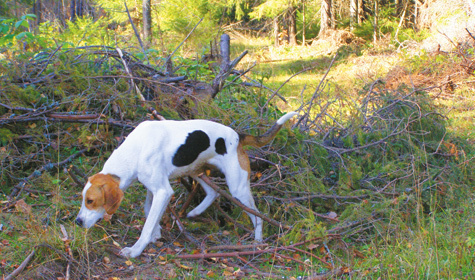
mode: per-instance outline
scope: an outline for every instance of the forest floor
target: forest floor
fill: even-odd
[[[248,76],[282,95],[286,101],[276,98],[275,105],[282,111],[296,110],[318,93],[319,107],[330,118],[342,116],[334,122],[349,131],[352,127],[343,121],[353,118],[347,104],[363,103],[364,97],[380,84],[382,92],[427,92],[430,104],[444,120],[443,139],[435,143],[435,152],[413,150],[410,156],[421,160],[409,160],[413,174],[412,182],[396,195],[396,188],[384,194],[385,198],[367,195],[361,188],[344,193],[333,189],[335,205],[322,198],[322,208],[316,207],[309,200],[279,201],[275,193],[285,196],[297,193],[308,195],[316,190],[309,187],[320,174],[315,167],[304,178],[294,174],[290,164],[299,164],[286,153],[291,148],[250,152],[253,158],[264,156],[268,162],[283,162],[255,174],[253,184],[262,213],[273,212],[272,218],[292,225],[293,230],[271,229],[263,243],[254,244],[249,230],[252,226],[240,209],[223,199],[197,219],[190,220],[173,213],[175,208],[182,205],[187,196],[186,192],[178,190],[162,223],[163,237],[157,242],[148,246],[142,255],[134,259],[125,259],[118,255],[120,248],[134,243],[144,223],[143,212],[144,189],[137,184],[130,188],[121,208],[110,221],[105,221],[86,231],[74,225],[74,219],[80,206],[81,187],[68,176],[68,171],[57,168],[57,173],[40,176],[14,204],[5,194],[0,198],[0,273],[7,277],[17,268],[21,279],[279,279],[436,279],[473,279],[475,262],[475,195],[473,191],[475,144],[475,86],[473,49],[458,49],[451,53],[430,54],[414,49],[398,50],[387,42],[371,47],[356,41],[346,44],[320,41],[308,46],[271,46],[265,41],[249,38],[233,41],[232,58],[247,48],[250,52],[240,64],[243,70],[257,63]],[[98,153],[86,152],[74,163],[86,166],[76,173],[84,175],[82,181],[101,165],[110,150],[103,148]],[[273,189],[259,178],[284,177],[277,185],[283,189],[294,185],[285,178],[295,176],[295,181],[307,183],[308,189],[299,189],[293,193]],[[353,157],[370,158],[372,151],[341,154],[343,164],[355,174],[361,163]],[[436,190],[428,195],[422,191],[414,193],[411,189],[427,188],[426,181],[416,176],[416,169],[433,179]],[[310,145],[316,130],[304,136],[289,128],[285,133]],[[375,186],[382,173],[384,166],[378,168],[373,177]],[[362,196],[354,200],[340,200],[340,194]],[[257,93],[258,106],[264,107],[260,94],[268,98],[270,92]],[[334,166],[328,163],[325,180],[332,177]],[[245,127],[230,115],[225,119],[228,123]],[[405,161],[404,147],[400,148],[397,161]],[[439,152],[439,147],[446,153],[433,160],[428,157]],[[337,108],[325,107],[325,100],[341,105]],[[320,166],[335,159],[322,156]],[[318,144],[309,148],[308,153],[318,152]],[[346,189],[343,174],[339,186]],[[437,163],[444,162],[439,169],[431,169]],[[359,217],[346,220],[350,212]],[[406,168],[391,162],[391,168]],[[416,124],[426,125],[421,117]],[[429,140],[424,140],[423,145],[429,147]],[[36,129],[34,123],[29,123],[30,129]],[[287,141],[280,139],[274,146]],[[411,146],[412,137],[405,140]],[[205,256],[194,259],[199,253]],[[409,120],[407,127],[414,125]],[[323,137],[314,141],[322,142]]]

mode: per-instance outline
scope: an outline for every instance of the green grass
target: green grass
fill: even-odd
[[[175,255],[193,253],[216,245],[247,244],[252,241],[244,230],[236,227],[213,207],[196,220],[181,219],[186,229],[198,242],[190,242],[180,232],[175,221],[168,214],[162,223],[164,237],[158,243],[149,245],[142,257],[130,261],[116,256],[120,248],[135,243],[144,224],[143,212],[144,188],[138,183],[128,189],[123,203],[113,219],[86,231],[75,226],[74,219],[79,208],[81,187],[73,183],[68,173],[61,169],[51,170],[29,182],[26,187],[48,193],[21,195],[33,210],[29,213],[7,202],[6,195],[0,198],[5,207],[0,215],[1,263],[1,274],[8,275],[34,247],[39,251],[23,276],[33,278],[43,271],[48,271],[50,277],[61,277],[67,266],[66,245],[59,225],[64,225],[69,235],[74,265],[72,275],[76,277],[156,277],[190,279],[225,279],[233,276],[248,277],[258,270],[289,278],[327,272],[332,269],[314,257],[318,257],[349,273],[341,277],[350,279],[474,279],[475,230],[474,171],[474,93],[472,84],[455,79],[456,89],[440,97],[433,92],[412,92],[412,83],[389,90],[384,83],[375,85],[369,105],[365,105],[373,81],[388,74],[396,64],[421,81],[429,77],[434,85],[451,72],[451,65],[460,64],[461,59],[454,56],[402,56],[372,49],[342,47],[328,78],[329,83],[317,95],[311,117],[321,115],[312,127],[304,129],[285,127],[270,147],[248,150],[253,157],[263,158],[275,164],[253,173],[253,189],[260,211],[275,219],[294,226],[294,231],[284,232],[267,224],[264,231],[271,246],[288,245],[315,237],[325,238],[299,247],[306,252],[283,251],[244,259],[226,258],[191,261],[178,260]],[[269,107],[264,107],[271,93],[261,90],[229,86],[213,103],[197,104],[198,117],[221,121],[241,132],[260,133],[284,112],[296,108],[309,100],[328,67],[333,55],[307,47],[272,47],[267,40],[233,41],[233,58],[245,49],[251,50],[247,63],[254,58],[262,62],[255,67],[249,76],[275,90],[301,69],[313,68],[290,79],[280,92],[291,103],[285,104],[276,97]],[[3,193],[47,161],[57,162],[74,153],[81,147],[99,142],[108,144],[97,150],[92,150],[71,162],[87,177],[99,170],[117,142],[116,138],[129,132],[113,127],[51,124],[45,133],[43,124],[32,123],[2,128],[1,147]],[[108,109],[112,101],[123,110],[124,118],[137,121],[149,118],[124,80],[111,84],[83,79],[99,69],[71,68],[65,63],[62,75],[72,79],[25,89],[3,80],[9,99],[16,107],[45,104],[51,100],[61,100],[64,112],[107,111],[112,117],[120,118]],[[241,210],[222,199],[219,205],[236,221],[248,227],[253,227]],[[171,206],[179,210],[189,194],[179,183],[174,182],[176,192]],[[366,196],[360,199],[309,199],[291,201],[286,199],[313,194],[336,196]],[[51,132],[65,131],[52,147],[40,146]],[[388,139],[384,138],[401,122],[407,131]],[[167,117],[177,117],[174,108],[157,102]],[[315,214],[335,212],[340,222],[329,221]],[[365,111],[373,109],[380,114],[369,124]],[[336,155],[322,145],[354,151]],[[341,235],[336,238],[327,237],[326,233],[337,228]],[[32,135],[35,141],[25,142],[19,138],[23,135]],[[6,159],[15,157],[24,159],[13,164]],[[6,74],[12,76],[21,72],[19,67]],[[382,143],[362,149],[357,148],[378,141]],[[21,157],[30,153],[40,155],[33,159]],[[203,196],[201,192],[191,205],[196,205]],[[5,116],[12,114],[9,110],[1,109]],[[240,269],[254,269],[250,274]]]

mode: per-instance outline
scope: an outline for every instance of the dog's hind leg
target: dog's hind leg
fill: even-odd
[[[205,211],[215,200],[219,195],[216,191],[206,184],[203,180],[196,176],[193,176],[193,180],[194,179],[199,182],[202,187],[206,193],[206,196],[204,200],[195,208],[187,214],[187,217],[191,218],[199,215]]]
[[[247,164],[249,164],[248,161],[243,161],[239,162],[237,161],[228,161],[233,162],[225,166],[224,172],[229,189],[233,197],[237,199],[242,203],[248,207],[258,212],[259,212],[256,206],[250,189],[249,170]],[[262,241],[262,231],[263,223],[261,218],[254,215],[248,212],[246,212],[250,218],[254,226],[255,230],[255,240]]]

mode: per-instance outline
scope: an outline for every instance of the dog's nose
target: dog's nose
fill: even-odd
[[[78,217],[75,221],[76,224],[82,227],[83,225],[83,220],[82,219]]]

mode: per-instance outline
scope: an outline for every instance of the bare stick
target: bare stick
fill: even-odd
[[[185,38],[175,49],[168,57],[165,63],[166,66],[168,62],[179,48],[184,44],[194,31],[197,27],[202,21],[205,18],[201,18],[199,21],[189,33]]]
[[[129,75],[130,79],[131,85],[135,87],[136,91],[139,96],[142,106],[146,107],[147,106],[146,101],[141,91],[134,81],[134,78],[124,58],[123,59],[123,54],[121,50],[118,48],[116,48],[117,51],[123,64],[127,74]],[[152,107],[151,106],[147,108],[152,115],[158,120],[165,120],[164,116],[159,115],[157,111]]]
[[[215,246],[207,248],[205,248],[209,251],[229,250],[244,250],[253,249],[259,247],[266,247],[270,245],[266,243],[261,243],[263,244],[257,244],[239,245],[223,245]]]
[[[183,205],[180,211],[179,212],[179,217],[183,217],[184,216],[187,209],[191,203],[199,189],[199,186],[193,183],[192,190],[188,196],[187,199]]]
[[[318,66],[314,66],[312,67],[306,68],[294,74],[290,77],[283,83],[280,85],[278,89],[273,92],[273,93],[268,99],[263,107],[266,108],[272,99],[276,96],[280,89],[294,77],[302,73],[313,69],[317,67]]]
[[[202,259],[209,258],[230,257],[234,257],[250,255],[255,255],[269,253],[273,253],[284,250],[291,250],[298,246],[300,246],[310,242],[323,239],[323,237],[318,237],[309,240],[300,242],[290,245],[277,247],[275,248],[270,248],[261,250],[247,251],[236,252],[222,253],[203,253],[199,254],[181,255],[177,255],[176,258],[187,259]],[[326,238],[330,238],[340,236],[338,235],[327,235]],[[328,265],[330,264],[323,260],[319,260]]]
[[[264,215],[259,212],[252,209],[243,204],[238,200],[233,197],[223,190],[213,182],[205,175],[200,175],[200,178],[207,184],[217,192],[224,197],[228,199],[241,208],[245,211],[261,218],[271,224],[275,226],[280,228],[291,229],[292,227],[278,222]]]
[[[235,220],[226,213],[220,206],[218,202],[213,203],[218,210],[225,218],[226,219],[231,222],[236,226],[240,228],[249,233],[252,233],[253,231],[249,229],[240,223]]]
[[[35,249],[32,250],[32,251],[23,262],[22,262],[18,268],[17,268],[10,274],[4,278],[6,280],[15,279],[16,276],[23,271],[28,264],[31,260],[35,253]]]
[[[315,98],[316,98],[318,91],[319,93],[320,88],[327,76],[338,54],[339,53],[336,53],[331,62],[326,72],[322,78],[315,91],[309,103],[307,113],[309,117],[310,115],[311,108],[312,106]]]
[[[65,246],[66,252],[69,258],[68,257],[68,262],[66,270],[66,274],[65,279],[68,280],[70,279],[70,266],[73,259],[72,250],[71,252],[70,244],[69,246],[70,240],[68,234],[64,226],[61,223],[60,228],[63,235],[62,241],[64,242]]]
[[[129,12],[128,8],[126,4],[126,1],[124,1],[125,8],[130,22],[133,28],[135,34],[141,47],[142,51],[144,54],[146,60],[148,61],[148,58],[146,54],[145,50],[143,46],[142,39],[141,41],[140,35],[136,29],[136,28],[133,22]]]
[[[184,234],[185,238],[189,241],[199,246],[199,242],[190,235],[186,230],[183,224],[176,213],[173,207],[168,206],[169,211],[170,210],[172,218],[175,220],[181,233]]]
[[[91,146],[93,147],[83,149],[72,155],[67,158],[61,162],[49,163],[41,167],[40,169],[36,170],[27,177],[21,180],[13,189],[9,197],[12,199],[20,193],[25,187],[26,183],[32,179],[40,176],[44,171],[49,170],[57,166],[60,166],[70,162],[72,160],[87,151],[91,149],[93,149],[98,148],[103,146],[103,144],[98,144],[100,145]]]

